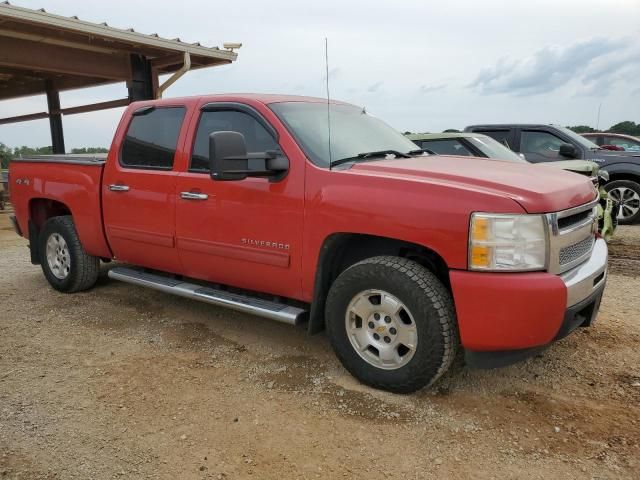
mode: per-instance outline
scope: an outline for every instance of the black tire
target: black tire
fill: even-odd
[[[448,291],[433,273],[414,261],[403,258],[390,256],[381,256],[364,260],[352,266],[340,274],[331,287],[326,304],[326,325],[333,349],[344,367],[355,377],[370,386],[398,393],[410,393],[432,384],[447,371],[454,359],[458,345],[458,334],[453,301]],[[351,301],[362,292],[373,289],[387,292],[395,297],[407,307],[415,323],[418,341],[412,357],[404,365],[392,370],[376,367],[361,357],[352,344],[347,332],[346,313]]]
[[[50,219],[45,223],[40,233],[38,245],[40,262],[44,275],[52,287],[60,292],[71,293],[89,289],[94,286],[98,278],[100,262],[99,258],[87,254],[81,243],[71,216],[58,216]],[[67,276],[61,279],[56,276],[52,270],[47,259],[47,252],[46,248],[49,238],[55,234],[61,236],[64,240],[68,249],[69,269]]]
[[[616,189],[628,189],[634,192],[637,197],[630,199],[626,199],[629,206],[637,209],[636,213],[629,216],[622,217],[618,217],[618,223],[622,225],[629,224],[634,224],[640,222],[640,183],[630,180],[615,180],[607,183],[604,187],[608,193]],[[620,214],[628,213],[629,211],[625,206],[625,202],[623,201],[620,206]],[[610,197],[614,200],[618,200],[615,195],[610,194]]]

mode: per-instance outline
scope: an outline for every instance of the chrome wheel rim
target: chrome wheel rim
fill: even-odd
[[[640,195],[632,189],[627,187],[617,187],[612,189],[608,192],[609,196],[615,201],[617,201],[620,205],[619,213],[617,218],[621,220],[625,220],[630,218],[637,214],[640,209]]]
[[[356,294],[347,307],[345,318],[346,333],[352,346],[361,358],[371,365],[381,369],[390,370],[401,368],[409,362],[415,353],[418,343],[418,335],[416,323],[409,309],[396,297],[382,290],[367,290]]]
[[[70,255],[67,243],[61,235],[57,233],[53,233],[48,237],[46,245],[46,258],[50,270],[56,278],[63,280],[69,276],[71,265]]]

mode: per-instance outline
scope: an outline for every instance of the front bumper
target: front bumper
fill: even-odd
[[[544,272],[520,273],[487,273],[464,271],[451,271],[450,276],[461,339],[469,364],[480,367],[494,367],[507,365],[533,355],[580,326],[589,324],[596,318],[607,275],[607,248],[605,240],[598,238],[590,256],[586,261],[561,275]]]

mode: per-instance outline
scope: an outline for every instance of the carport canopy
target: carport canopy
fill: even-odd
[[[172,39],[163,38],[155,34],[141,34],[131,29],[121,29],[80,20],[76,17],[67,17],[51,14],[42,9],[36,10],[18,7],[4,1],[0,6],[0,101],[34,95],[47,94],[48,111],[32,113],[0,119],[0,125],[10,123],[46,118],[50,121],[53,152],[59,154],[65,152],[62,124],[62,116],[124,106],[134,101],[160,98],[164,90],[188,70],[232,63],[238,55],[233,51],[242,44],[225,44],[225,49],[184,42],[178,38]],[[68,108],[61,108],[59,97],[61,91],[111,84],[126,82],[128,96],[115,100]],[[158,77],[164,74],[174,74],[160,86]]]

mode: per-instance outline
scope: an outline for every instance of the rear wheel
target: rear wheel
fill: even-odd
[[[45,276],[52,287],[62,292],[71,293],[91,288],[97,281],[99,270],[99,258],[87,254],[81,244],[71,216],[60,216],[49,219],[44,225],[39,237],[39,249],[41,266]]]
[[[605,187],[611,199],[619,204],[618,222],[621,224],[632,224],[640,221],[640,184],[634,181],[628,180],[615,180],[606,184]]]
[[[432,273],[414,261],[397,257],[383,256],[365,260],[347,269],[336,279],[329,292],[326,309],[327,328],[333,348],[341,362],[349,372],[364,383],[378,388],[401,393],[410,393],[435,382],[449,367],[454,358],[458,343],[458,337],[452,298],[448,291]]]

